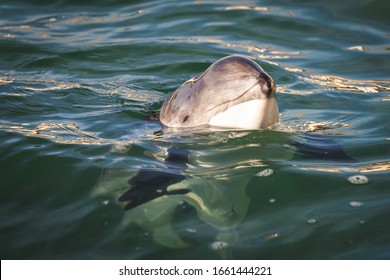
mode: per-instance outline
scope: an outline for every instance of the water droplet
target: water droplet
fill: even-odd
[[[269,198],[269,203],[275,203],[276,201],[276,199],[272,198],[270,200]]]
[[[361,224],[365,224],[366,223],[365,220],[362,220],[358,222]]]
[[[263,170],[256,174],[256,176],[264,177],[269,176],[273,174],[273,170],[271,169],[266,169],[264,170]]]
[[[190,233],[194,233],[193,234],[197,233],[196,229],[188,228],[185,229],[185,230]]]
[[[106,200],[102,201],[102,204],[105,206],[109,204],[109,200]]]
[[[224,249],[230,246],[229,245],[227,242],[221,241],[216,241],[214,242],[210,245],[211,249],[216,251]]]
[[[360,207],[364,205],[364,203],[356,201],[352,201],[348,204],[352,207],[353,207],[357,208]]]
[[[281,236],[281,234],[277,232],[270,234],[265,237],[266,240],[272,240],[277,238]]]
[[[366,176],[362,175],[356,175],[348,177],[348,181],[353,184],[367,184],[369,180],[368,179]]]
[[[317,220],[313,218],[309,219],[307,221],[308,224],[313,224],[317,223]]]

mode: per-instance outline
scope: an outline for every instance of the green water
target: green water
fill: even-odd
[[[59,1],[0,1],[0,251],[3,259],[390,259],[390,31],[389,2],[384,0],[326,1]],[[167,96],[189,78],[198,75],[219,58],[235,53],[247,55],[256,60],[275,80],[282,124],[271,131],[213,131],[172,133],[164,130],[157,121],[150,120]],[[124,211],[118,197],[129,189],[128,181],[140,168],[163,167],[168,149],[173,146],[190,152],[187,168],[181,171],[187,177],[178,186],[192,190],[188,195],[162,196],[129,211]],[[340,146],[340,150],[355,161],[345,161],[332,158],[308,157],[294,144],[305,143],[305,132],[310,132]],[[366,176],[370,182],[360,185],[352,184],[347,179],[353,175]],[[257,174],[264,170],[273,170],[264,177]]]

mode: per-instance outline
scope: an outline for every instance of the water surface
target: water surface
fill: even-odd
[[[224,258],[247,259],[390,259],[390,252],[390,117],[390,31],[389,4],[385,0],[332,1],[101,1],[63,1],[0,1],[0,201],[0,250],[2,259],[215,259]],[[186,80],[199,74],[220,57],[236,53],[252,57],[272,76],[277,85],[277,95],[282,123],[272,131],[190,131],[174,133],[164,130],[153,117],[166,97]],[[186,151],[190,154],[186,166],[176,171],[186,177],[175,187],[191,189],[189,194],[162,196],[126,212],[117,198],[129,189],[128,181],[142,168],[167,169],[165,161],[171,146]],[[354,184],[348,180],[352,176],[369,179],[367,184]],[[340,157],[329,156],[329,147],[335,147]],[[314,155],[306,149],[313,143],[319,147]]]

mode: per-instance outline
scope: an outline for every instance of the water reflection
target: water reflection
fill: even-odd
[[[224,10],[228,11],[233,10],[250,10],[261,11],[265,12],[269,11],[269,9],[268,7],[254,6],[246,6],[243,5],[239,6],[229,6],[224,8]]]
[[[350,79],[343,77],[327,75],[311,74],[305,78],[305,76],[299,77],[303,80],[310,83],[321,86],[328,90],[340,90],[352,92],[373,93],[377,93],[386,91],[390,91],[390,82],[383,80],[360,80]]]
[[[161,245],[174,248],[182,248],[192,245],[181,237],[174,219],[176,213],[182,209],[194,209],[199,219],[216,230],[214,241],[210,248],[216,247],[218,251],[233,247],[238,238],[237,226],[243,220],[246,215],[250,200],[247,196],[245,190],[248,183],[264,164],[257,158],[250,158],[246,160],[222,163],[218,160],[213,160],[196,152],[174,147],[166,149],[164,162],[153,160],[154,166],[145,167],[135,172],[131,170],[105,169],[102,177],[94,190],[94,195],[115,195],[114,199],[122,202],[126,210],[123,220],[123,227],[135,223],[146,231],[151,233],[154,241]],[[231,150],[219,151],[228,158],[227,154],[239,152],[235,149]],[[185,232],[189,232],[195,237],[198,233],[196,229],[186,228]],[[155,159],[160,158],[160,155],[151,155]],[[218,244],[225,244],[221,248]],[[160,150],[157,154],[162,154]]]
[[[247,187],[252,179],[266,180],[276,172],[262,158],[277,160],[291,166],[296,169],[315,171],[340,172],[340,168],[354,165],[356,173],[363,171],[363,165],[350,158],[332,138],[321,135],[308,134],[298,137],[295,142],[287,132],[241,132],[208,133],[202,137],[198,136],[200,141],[194,141],[195,134],[188,134],[175,139],[173,134],[153,140],[154,145],[142,153],[150,160],[143,160],[143,165],[132,165],[131,169],[106,167],[93,192],[105,202],[109,196],[126,209],[124,213],[121,230],[129,229],[129,225],[136,224],[150,234],[157,244],[173,248],[184,248],[195,244],[184,236],[183,232],[191,235],[191,240],[196,240],[197,236],[213,240],[208,248],[220,252],[222,257],[228,257],[240,238],[240,225],[246,217],[250,203],[254,203],[247,194]],[[184,218],[188,211],[195,212],[198,219],[212,228],[211,232],[201,232],[195,226],[194,217],[189,218],[193,222],[181,224],[177,219],[178,212]],[[137,151],[137,144],[121,151],[124,158]],[[277,231],[266,234],[265,240],[279,239],[283,234]],[[174,142],[181,146],[178,157],[172,149]],[[274,205],[277,199],[270,197],[267,202]],[[117,153],[121,153],[120,149],[112,149]]]
[[[287,121],[280,124],[276,129],[280,131],[293,132],[291,133],[298,132],[310,132],[318,134],[338,135],[357,134],[353,131],[346,131],[345,128],[351,127],[351,123],[335,122],[327,121],[295,120]],[[297,116],[289,113],[281,115],[286,119],[290,119]]]
[[[363,163],[359,163],[355,164],[352,168],[339,165],[313,165],[313,163],[309,164],[295,164],[294,166],[300,170],[311,171],[315,171],[335,173],[345,173],[347,170],[349,174],[353,172],[360,173],[368,173],[383,172],[390,171],[390,161],[377,161],[379,162]]]
[[[39,137],[41,138],[52,139],[54,142],[66,144],[84,144],[89,145],[104,144],[108,144],[111,142],[106,140],[97,138],[94,133],[81,130],[76,124],[72,123],[67,123],[51,122],[41,123],[37,125],[33,124],[20,124],[16,125],[2,122],[0,124],[0,129],[5,130],[11,132],[21,133],[27,136]]]

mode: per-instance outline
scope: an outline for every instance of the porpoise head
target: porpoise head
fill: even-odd
[[[188,128],[207,125],[216,127],[246,129],[258,129],[267,128],[279,122],[279,115],[278,106],[275,97],[276,86],[271,77],[254,61],[244,56],[238,55],[233,55],[222,58],[211,65],[201,76],[189,80],[179,87],[164,103],[160,111],[160,120],[162,124],[168,127],[179,128]]]

